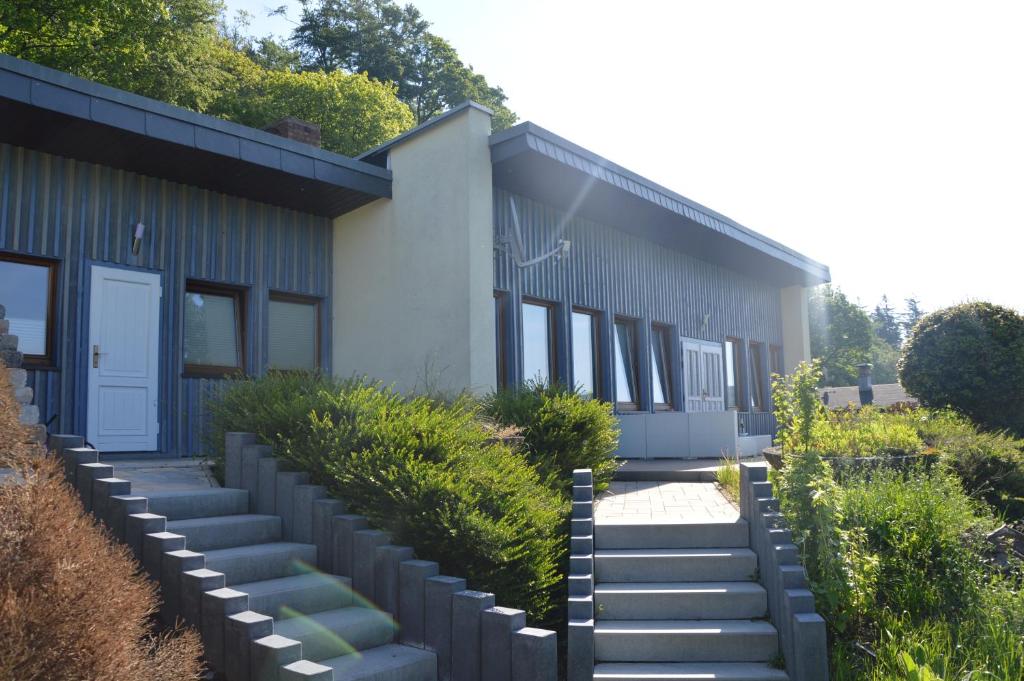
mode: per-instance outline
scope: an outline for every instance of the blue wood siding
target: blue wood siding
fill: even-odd
[[[640,348],[648,347],[651,323],[672,326],[676,344],[680,336],[720,343],[728,336],[780,346],[782,337],[780,289],[758,280],[755,273],[737,272],[700,260],[599,223],[577,217],[569,218],[563,211],[495,187],[495,289],[508,292],[506,346],[510,381],[521,381],[520,304],[524,295],[558,303],[558,361],[560,379],[569,379],[569,321],[573,305],[601,311],[602,385],[611,386],[611,324],[616,315],[638,319]],[[501,245],[514,232],[510,198],[515,202],[528,258],[553,249],[560,237],[572,241],[568,258],[552,258],[530,267],[518,267]],[[645,406],[650,407],[650,362],[640,361],[641,384],[647,385]],[[678,347],[674,347],[673,385],[680,386],[683,382]],[[675,389],[677,404],[680,391]]]
[[[204,418],[203,401],[222,382],[216,379],[183,378],[182,352],[184,288],[188,278],[243,286],[246,291],[246,364],[249,374],[261,373],[266,365],[268,296],[271,289],[322,297],[321,366],[330,369],[330,310],[332,229],[328,219],[137,174],[0,143],[0,250],[58,259],[56,370],[31,370],[29,379],[44,422],[57,415],[50,432],[86,432],[87,279],[90,262],[142,268],[162,274],[160,369],[160,451],[188,455],[201,453],[200,429]],[[130,250],[133,226],[140,221],[147,227],[141,253],[134,257]]]

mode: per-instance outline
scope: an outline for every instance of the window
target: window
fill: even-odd
[[[598,313],[579,309],[574,309],[572,313],[572,359],[573,381],[582,394],[590,396],[599,396],[599,370]]]
[[[495,337],[496,359],[496,384],[498,388],[504,388],[508,386],[506,354],[506,341],[505,343],[507,325],[506,314],[506,294],[496,290],[494,294],[495,316]]]
[[[9,333],[18,337],[18,350],[24,354],[24,361],[27,366],[54,366],[52,335],[54,329],[57,263],[53,261],[5,253],[0,255],[0,291],[12,293],[17,291],[17,295],[5,294],[0,302],[6,307],[6,317],[9,321]]]
[[[725,344],[726,391],[726,409],[739,409],[743,401],[743,378],[741,358],[741,340],[731,337],[726,339]]]
[[[772,344],[769,348],[769,369],[772,374],[783,375],[782,360],[782,352],[780,347]]]
[[[555,363],[553,317],[553,307],[550,303],[536,302],[523,302],[522,307],[523,371],[523,381],[536,381],[542,383],[551,383],[553,370]]]
[[[764,360],[763,356],[764,348],[763,344],[755,342],[750,342],[749,347],[750,369],[750,377],[751,410],[760,412],[764,410],[765,399],[764,388]]]
[[[615,383],[615,399],[620,409],[638,409],[640,405],[638,383],[638,376],[636,356],[636,321],[626,319],[616,319],[614,327]]]
[[[659,325],[652,325],[651,356],[653,398],[655,409],[667,410],[672,408],[673,403],[672,380],[673,365],[672,360],[670,327]]]
[[[269,330],[268,337],[268,364],[270,368],[285,370],[314,370],[319,367],[320,309],[319,299],[289,293],[271,292],[268,313]]]
[[[225,286],[198,282],[187,282],[186,287],[184,318],[184,338],[183,351],[186,374],[213,376],[244,370],[243,353],[244,342],[243,337],[244,294],[241,290]]]

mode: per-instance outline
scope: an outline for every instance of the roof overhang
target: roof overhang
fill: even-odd
[[[665,246],[781,286],[799,285],[811,286],[830,281],[829,268],[724,216],[644,178],[534,124],[527,122],[490,136],[494,182],[496,186],[555,206],[586,218],[624,230]]]
[[[92,162],[332,218],[377,199],[391,196],[391,173],[385,169],[262,131],[200,114],[89,81],[5,55],[0,55],[0,141],[83,161]]]

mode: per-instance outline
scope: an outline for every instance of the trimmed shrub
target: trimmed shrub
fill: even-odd
[[[26,444],[27,434],[17,421],[17,408],[4,367],[0,363],[0,467],[11,467],[14,478],[0,484],[0,607],[0,678],[55,681],[90,679],[124,679],[134,681],[174,681],[199,678],[201,650],[197,633],[189,630],[154,636],[149,620],[157,605],[155,586],[140,574],[126,547],[113,543],[84,511],[73,491],[63,480],[63,468],[40,447]]]
[[[827,413],[813,424],[811,432],[811,449],[823,455],[864,457],[917,454],[925,449],[925,444],[913,425],[871,407],[865,407],[854,410],[836,410]]]
[[[1005,429],[1024,436],[1024,343],[1024,317],[1011,309],[983,302],[976,302],[955,306],[927,315],[915,327],[905,345],[898,367],[901,384],[925,406],[940,407],[949,406],[991,429]]]
[[[516,426],[524,438],[527,457],[549,485],[565,494],[570,492],[572,484],[572,470],[589,467],[593,471],[595,491],[601,491],[607,487],[617,467],[614,454],[618,447],[619,427],[611,404],[581,396],[578,392],[562,385],[530,382],[516,390],[504,390],[490,395],[484,402],[484,412],[500,426]]]

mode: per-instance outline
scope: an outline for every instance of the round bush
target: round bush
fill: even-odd
[[[898,365],[900,380],[905,389],[927,406],[939,407],[950,406],[988,428],[1009,430],[1019,435],[1024,434],[1024,317],[1011,309],[983,302],[974,302],[947,308],[926,316],[915,327],[906,343]]]

